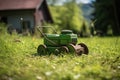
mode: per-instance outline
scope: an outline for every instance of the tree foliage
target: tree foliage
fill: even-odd
[[[101,31],[105,34],[107,34],[111,28],[112,32],[111,34],[118,35],[119,35],[117,22],[116,15],[116,10],[115,12],[116,9],[115,0],[96,0],[95,4],[94,2],[95,10],[94,17],[95,15],[94,21],[96,19],[97,20],[95,24],[95,26],[96,30],[100,30]]]
[[[77,32],[79,31],[81,27],[83,22],[83,18],[82,13],[78,6],[74,1],[71,1],[64,4],[65,9],[66,8],[64,12],[63,12],[61,16],[62,16],[62,21],[66,29],[71,29]]]
[[[50,9],[54,22],[55,25],[58,25],[59,30],[64,29],[70,29],[74,31],[76,33],[80,32],[82,25],[84,21],[82,20],[84,20],[81,9],[79,7],[75,1],[73,0],[68,0],[68,1],[62,4],[63,5],[58,5],[54,6],[50,5]]]

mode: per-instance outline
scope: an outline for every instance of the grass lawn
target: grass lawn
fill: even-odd
[[[120,37],[106,37],[100,38],[102,37],[84,38],[79,38],[79,43],[82,42],[84,42],[89,48],[89,55],[76,56],[76,55],[71,54],[67,54],[59,56],[56,56],[52,54],[51,55],[41,56],[35,56],[38,45],[42,43],[43,40],[42,39],[38,39],[31,37],[23,37],[19,35],[18,36],[14,35],[15,36],[5,35],[0,35],[0,80],[120,80]]]

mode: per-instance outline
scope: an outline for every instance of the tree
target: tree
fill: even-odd
[[[63,29],[70,29],[77,33],[78,32],[79,32],[83,22],[83,17],[81,9],[79,7],[74,0],[70,0],[64,3],[63,4],[63,5],[56,6],[58,5],[54,6],[50,6],[50,10],[52,14],[55,26],[56,25],[58,25],[60,30]]]
[[[100,30],[101,31],[105,33],[103,34],[107,34],[109,28],[111,28],[114,35],[120,35],[117,23],[118,22],[116,17],[116,13],[115,8],[116,10],[115,5],[116,5],[114,0],[96,0],[96,2],[94,3],[95,9],[94,17],[95,15],[94,19],[98,19],[97,20],[95,24],[95,26],[96,30]]]
[[[70,0],[70,1],[65,3],[64,6],[67,8],[65,12],[63,12],[67,15],[64,16],[62,21],[65,21],[63,22],[67,21],[68,22],[64,23],[67,29],[71,29],[75,31],[76,32],[78,32],[80,29],[82,25],[83,21],[82,11],[81,10],[74,0]],[[63,13],[63,15],[64,15],[64,14]]]

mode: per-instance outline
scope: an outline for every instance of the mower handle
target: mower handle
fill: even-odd
[[[40,28],[50,28],[57,34],[56,30],[52,27],[54,26],[37,26],[37,27],[40,31]],[[42,31],[41,30],[41,32],[42,32]]]
[[[46,40],[47,40],[53,44],[56,45],[58,44],[47,38],[47,36],[42,32],[43,31],[39,29],[45,27],[50,27],[48,26],[40,26],[42,27],[38,26],[37,28],[44,38],[46,38]],[[52,28],[51,26],[50,28]],[[54,29],[54,31],[55,31],[55,30]]]

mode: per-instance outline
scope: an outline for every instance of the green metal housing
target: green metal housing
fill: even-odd
[[[74,44],[78,43],[77,42],[77,34],[75,34],[70,30],[62,30],[61,34],[46,34],[46,37],[48,38],[44,38],[44,43],[47,47],[51,46],[49,47],[54,47],[65,46],[71,43]]]

